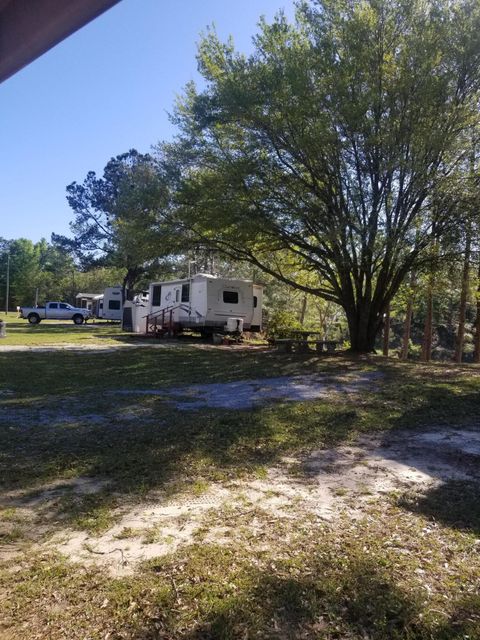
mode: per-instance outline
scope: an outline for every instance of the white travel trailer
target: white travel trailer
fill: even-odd
[[[105,319],[115,321],[122,321],[122,286],[107,287],[102,294],[96,295],[92,303],[92,311],[95,317],[101,319]]]
[[[190,278],[152,283],[149,288],[149,293],[142,333],[162,333],[168,332],[178,333],[186,329],[197,331],[203,334],[224,333],[235,333],[245,331],[261,331],[263,287],[247,280],[221,278],[207,274],[198,274]]]
[[[113,287],[109,287],[104,290],[103,298],[102,313],[101,317],[108,320],[121,321],[122,319],[122,286],[115,286]]]

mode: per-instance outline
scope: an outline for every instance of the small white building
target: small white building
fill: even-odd
[[[148,292],[143,292],[137,295],[130,301],[126,300],[123,306],[122,328],[127,331],[131,331],[137,333],[145,333],[147,316],[149,311],[148,298]]]
[[[75,296],[76,302],[76,306],[80,308],[84,308],[92,310],[93,305],[94,301],[98,296],[98,294],[92,293],[86,293],[80,292]]]
[[[207,274],[198,274],[190,278],[151,283],[149,288],[148,301],[140,303],[146,306],[132,305],[132,314],[131,323],[132,329],[141,333],[170,329],[177,333],[183,330],[193,330],[204,334],[223,333],[261,330],[262,314],[263,287],[247,280],[221,278]],[[141,313],[142,319],[138,318]]]

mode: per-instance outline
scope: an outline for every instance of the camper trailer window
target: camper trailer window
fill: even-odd
[[[160,306],[161,304],[161,285],[155,285],[153,286],[152,297],[152,306]]]
[[[223,302],[225,303],[234,304],[238,304],[238,292],[234,291],[223,291]]]
[[[180,295],[179,290],[180,289],[176,289],[175,294],[175,301],[178,302],[179,300]]]
[[[109,303],[108,308],[111,310],[120,310],[121,306],[121,304],[119,300],[110,300]]]
[[[181,302],[189,302],[190,285],[188,284],[183,284],[182,287]]]
[[[258,300],[257,296],[253,296],[253,304],[254,308],[257,308],[258,302]]]

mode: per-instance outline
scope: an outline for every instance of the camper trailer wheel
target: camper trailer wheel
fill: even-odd
[[[76,325],[80,325],[84,322],[84,318],[82,315],[78,314],[77,314],[73,316],[73,321]]]
[[[41,320],[39,315],[35,313],[30,313],[32,314],[29,314],[27,319],[30,324],[39,324]]]

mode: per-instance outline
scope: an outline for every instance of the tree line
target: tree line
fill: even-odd
[[[343,321],[352,350],[371,352],[385,334],[385,350],[389,345],[389,326],[395,343],[395,328],[403,317],[399,354],[404,356],[412,350],[411,337],[418,334],[418,313],[422,314],[422,358],[429,360],[438,338],[438,314],[446,289],[455,291],[455,358],[462,358],[465,340],[474,334],[476,358],[479,351],[478,291],[479,236],[478,231],[478,159],[480,56],[480,5],[477,0],[435,0],[324,0],[298,3],[294,22],[279,13],[271,23],[261,20],[251,55],[244,55],[209,29],[198,45],[198,66],[205,82],[201,91],[192,83],[186,87],[171,116],[179,131],[173,142],[157,144],[148,155],[132,150],[109,161],[101,178],[90,172],[82,183],[72,183],[66,190],[74,215],[71,238],[52,236],[53,247],[73,257],[84,270],[100,264],[122,269],[125,291],[164,265],[177,271],[191,255],[214,256],[225,263],[246,265],[267,280],[289,288],[291,299],[301,300],[299,313],[293,308],[288,321],[307,319],[307,308],[327,309],[339,331]]]
[[[0,238],[0,308],[5,311],[6,305],[7,273],[9,278],[9,309],[14,309],[18,306],[33,306],[36,302],[40,303],[50,300],[64,300],[74,303],[76,294],[80,291],[101,291],[112,282],[117,282],[122,276],[124,270],[99,266],[92,270],[83,270],[75,263],[73,256],[43,239],[36,243],[24,238],[9,240]]]

